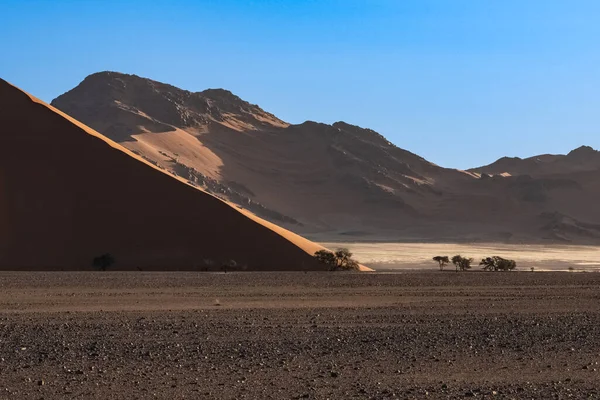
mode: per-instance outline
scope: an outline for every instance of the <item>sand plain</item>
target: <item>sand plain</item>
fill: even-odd
[[[570,245],[513,244],[493,243],[410,243],[351,242],[330,242],[322,244],[327,248],[334,249],[340,247],[349,248],[354,254],[355,258],[364,264],[377,270],[406,270],[419,269],[434,270],[438,269],[437,263],[431,261],[432,257],[439,255],[452,257],[457,254],[475,258],[474,269],[479,269],[477,265],[481,258],[495,255],[516,260],[520,271],[530,271],[531,266],[537,271],[568,271],[570,267],[579,272],[585,271],[592,272],[600,271],[600,246]],[[454,268],[450,264],[449,269]]]
[[[377,273],[278,272],[270,273],[110,272],[0,272],[0,398],[89,399],[279,399],[296,398],[319,399],[463,399],[579,399],[598,398],[600,374],[600,274],[555,272],[537,273],[431,272]]]

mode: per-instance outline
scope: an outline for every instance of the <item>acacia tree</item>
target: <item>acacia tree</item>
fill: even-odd
[[[450,261],[448,257],[449,256],[435,256],[434,258],[433,256],[433,261],[435,261],[439,263],[440,272],[441,270],[442,272],[444,268]]]
[[[517,266],[516,261],[508,259],[503,259],[503,261],[501,265],[503,270],[508,271],[510,271],[516,269]]]
[[[455,266],[456,272],[458,272],[463,258],[461,255],[456,255],[452,257],[451,261]]]
[[[340,248],[335,251],[335,256],[337,260],[337,268],[344,270],[358,270],[358,262],[352,259],[352,253],[346,248]]]
[[[473,258],[468,258],[464,257],[461,262],[460,265],[460,267],[461,271],[465,271],[471,269],[471,265],[474,260]]]
[[[479,264],[486,271],[510,271],[516,269],[517,264],[514,260],[506,259],[498,256],[489,257],[483,258]]]
[[[455,266],[457,273],[460,269],[460,271],[465,271],[469,269],[471,269],[471,265],[474,260],[473,259],[473,258],[462,257],[461,255],[455,255],[451,260],[452,262]]]
[[[330,269],[334,269],[336,265],[336,258],[334,253],[330,251],[324,249],[322,250],[316,251],[314,255],[317,260],[322,263],[328,265]]]
[[[358,262],[352,259],[352,253],[348,249],[344,248],[339,248],[334,253],[325,249],[317,251],[314,255],[317,260],[322,263],[328,266],[330,270],[358,270],[359,266]]]
[[[498,270],[505,271],[510,271],[515,270],[517,266],[516,261],[499,257],[497,257],[498,261],[497,262],[498,266]]]
[[[103,255],[95,257],[94,258],[92,262],[93,267],[100,269],[102,271],[104,271],[115,263],[115,259],[111,254],[107,253],[103,254]]]
[[[238,265],[236,261],[234,260],[230,260],[228,261],[223,263],[221,267],[221,270],[225,273],[227,273],[227,270],[230,269],[235,269]]]
[[[479,264],[483,269],[485,271],[493,271],[497,270],[496,267],[495,261],[493,257],[485,257],[487,258],[482,258],[481,262]]]

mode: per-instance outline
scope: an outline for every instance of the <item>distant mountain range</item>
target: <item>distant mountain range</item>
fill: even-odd
[[[525,159],[503,158],[490,165],[465,171],[440,167],[410,152],[397,147],[376,132],[341,122],[330,125],[313,122],[292,125],[222,89],[191,92],[141,77],[113,72],[103,72],[89,76],[75,88],[52,101],[52,105],[125,147],[157,166],[264,218],[315,239],[365,240],[466,241],[600,243],[600,153],[588,147],[581,147],[564,156],[544,155]]]
[[[552,175],[562,175],[581,172],[592,171],[598,171],[600,168],[600,152],[588,146],[582,146],[564,155],[554,155],[548,154],[540,155],[523,159],[515,157],[504,157],[491,164],[477,168],[471,169],[472,172],[483,173],[493,175],[507,173],[511,175],[526,175],[538,177]]]

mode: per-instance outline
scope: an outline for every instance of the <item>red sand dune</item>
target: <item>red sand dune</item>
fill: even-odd
[[[3,152],[0,162],[0,269],[89,269],[93,258],[104,253],[112,254],[117,259],[113,269],[203,269],[210,265],[216,269],[229,260],[234,260],[240,268],[251,270],[316,270],[324,268],[311,256],[320,246],[290,232],[237,209],[223,201],[165,173],[114,142],[43,102],[0,80],[0,147]]]

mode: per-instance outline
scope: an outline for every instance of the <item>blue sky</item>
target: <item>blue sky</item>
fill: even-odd
[[[77,85],[88,74],[105,70],[133,73],[194,91],[222,87],[294,124],[309,120],[331,123],[340,120],[374,129],[396,144],[443,166],[466,168],[488,163],[502,156],[527,156],[543,153],[563,153],[584,144],[600,148],[600,2],[596,0],[241,0],[100,1],[50,0],[45,1],[7,0],[0,1],[2,51],[0,55],[0,77],[47,101]]]

